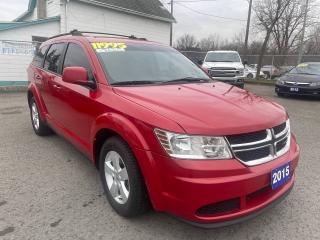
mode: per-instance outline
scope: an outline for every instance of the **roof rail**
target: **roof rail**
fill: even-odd
[[[73,30],[68,33],[66,33],[55,35],[47,39],[51,39],[63,36],[71,35],[74,36],[83,36],[81,32],[75,29]]]
[[[75,36],[83,36],[83,34],[98,34],[112,36],[123,37],[131,39],[142,40],[148,40],[145,38],[137,38],[136,36],[132,35],[127,35],[119,34],[109,33],[97,32],[83,31],[79,31],[76,29],[73,30],[68,33],[65,33],[53,36],[48,39],[58,38],[56,37],[58,37],[70,35]]]
[[[82,31],[81,32],[81,33],[86,34],[98,34],[112,36],[123,37],[132,39],[143,40],[148,40],[145,38],[139,38],[133,35],[128,35],[118,34],[110,33],[98,32]]]

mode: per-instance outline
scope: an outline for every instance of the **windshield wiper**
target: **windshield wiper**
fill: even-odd
[[[132,85],[140,85],[155,84],[163,83],[160,81],[150,81],[144,80],[146,81],[129,81],[117,82],[110,84],[113,86],[117,86]]]
[[[176,79],[165,81],[163,81],[162,84],[175,83],[187,83],[202,82],[202,83],[205,82],[210,82],[213,80],[201,78],[189,77],[184,77],[186,78]]]

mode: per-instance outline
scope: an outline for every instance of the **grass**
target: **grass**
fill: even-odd
[[[245,83],[252,84],[256,84],[265,85],[274,86],[276,82],[276,80],[274,79],[269,80],[265,79],[258,79],[260,80],[252,79],[245,79]]]

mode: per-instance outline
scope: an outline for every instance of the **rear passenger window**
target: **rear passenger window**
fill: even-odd
[[[37,67],[42,67],[44,58],[45,56],[45,54],[49,46],[48,44],[48,46],[44,46],[39,48],[36,52],[32,62],[33,65]]]
[[[85,53],[81,46],[73,43],[69,43],[66,54],[64,62],[64,66],[63,69],[66,67],[82,67],[86,69],[87,69],[88,75],[88,77],[90,81],[94,81],[93,75],[91,69],[89,61],[86,54]]]
[[[61,43],[57,44],[53,44],[48,51],[45,59],[44,68],[52,72],[58,73],[59,74],[61,73],[60,68],[61,63],[63,59],[63,54],[65,46],[65,44],[64,43]]]

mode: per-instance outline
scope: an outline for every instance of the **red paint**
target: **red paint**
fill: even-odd
[[[294,178],[288,183],[276,191],[271,191],[251,201],[246,200],[247,195],[270,185],[270,176],[271,170],[291,160],[293,169],[296,168],[299,156],[299,149],[294,137],[292,137],[290,152],[273,161],[253,167],[247,167],[235,159],[231,160],[179,160],[170,158],[160,145],[153,132],[153,128],[161,128],[172,132],[218,136],[251,132],[273,127],[285,121],[287,117],[285,109],[279,105],[257,96],[247,91],[222,83],[217,82],[213,83],[126,87],[113,87],[108,84],[108,80],[90,42],[116,42],[120,40],[112,38],[75,37],[67,36],[49,40],[44,45],[60,42],[69,42],[80,44],[88,57],[95,78],[97,82],[96,90],[73,82],[87,80],[84,69],[73,67],[64,70],[63,76],[45,71],[30,65],[28,72],[30,82],[29,90],[33,95],[40,109],[41,116],[53,129],[71,142],[89,157],[94,162],[98,160],[94,153],[94,145],[97,133],[104,129],[112,130],[122,137],[131,147],[137,159],[146,183],[153,206],[155,210],[168,212],[191,221],[206,223],[228,220],[251,213],[264,207],[282,195],[294,183]],[[241,209],[236,212],[212,216],[197,216],[196,210],[205,205],[230,199],[241,198]],[[138,44],[142,41],[121,39],[129,44]],[[144,44],[157,44],[150,42],[144,42]],[[36,79],[36,74],[41,77]]]
[[[65,67],[63,71],[63,75],[62,77],[63,81],[70,83],[79,84],[86,84],[88,81],[88,74],[86,69],[82,67]]]

